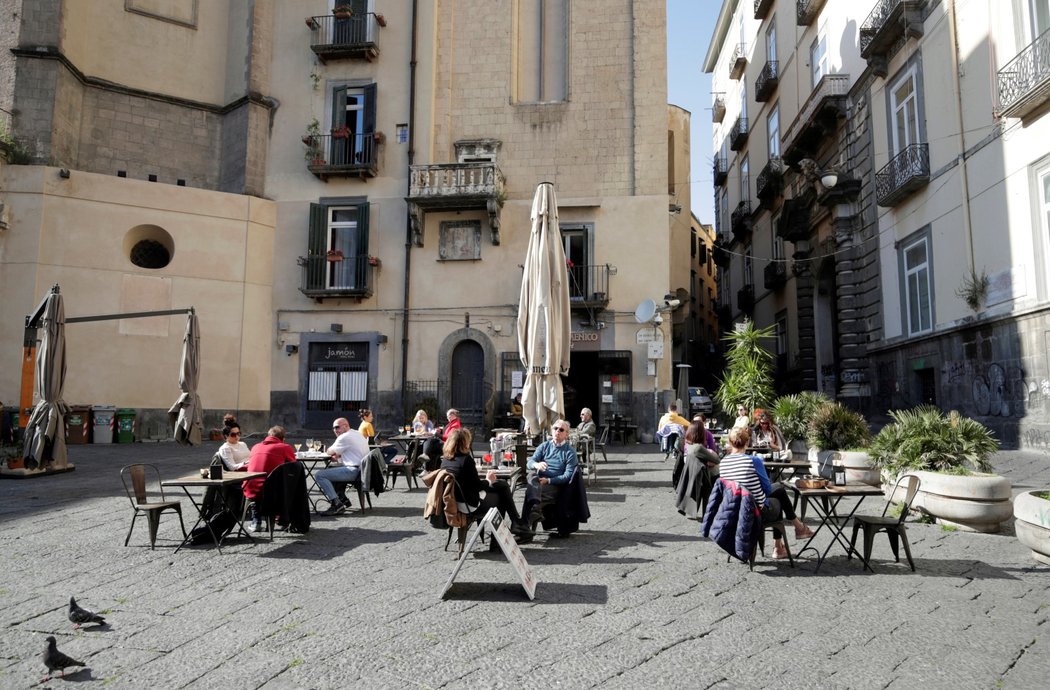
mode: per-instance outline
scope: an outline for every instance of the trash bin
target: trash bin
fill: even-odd
[[[116,411],[116,439],[117,443],[133,443],[135,439],[135,432],[136,410],[127,408],[123,408]]]
[[[90,430],[91,406],[73,405],[70,409],[65,418],[66,430],[66,440],[67,444],[85,444],[90,442]]]
[[[93,420],[92,439],[92,444],[109,444],[113,442],[114,428],[114,416],[116,411],[116,407],[111,405],[94,405],[92,409]]]

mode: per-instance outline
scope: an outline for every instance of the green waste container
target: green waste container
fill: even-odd
[[[68,444],[88,444],[90,439],[91,411],[91,406],[72,405],[65,418],[66,430],[66,440]]]
[[[117,443],[133,443],[135,439],[136,410],[127,408],[117,410],[116,415]]]

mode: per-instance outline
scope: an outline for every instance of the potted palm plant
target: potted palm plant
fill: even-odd
[[[823,394],[811,391],[805,391],[801,393],[781,396],[774,401],[770,410],[778,427],[784,435],[794,456],[804,460],[808,455],[807,435],[810,421],[818,408],[831,400]]]
[[[845,467],[847,483],[862,483],[878,486],[880,482],[880,472],[875,468],[866,448],[871,440],[871,434],[864,416],[836,402],[830,401],[819,405],[810,418],[807,439],[809,446],[808,455],[812,472],[830,479],[833,465],[839,464]]]
[[[728,344],[727,363],[724,376],[715,392],[715,400],[728,418],[732,419],[738,406],[743,404],[749,411],[764,406],[773,398],[773,356],[761,343],[766,340],[772,341],[774,337],[774,326],[756,330],[751,320],[746,320],[725,337]]]
[[[1011,484],[1007,479],[993,473],[989,458],[1000,446],[991,431],[981,423],[953,411],[945,415],[934,407],[925,405],[909,410],[897,410],[889,412],[893,422],[882,429],[871,445],[871,454],[876,465],[888,479],[906,473],[918,475],[921,484],[912,506],[934,516],[938,522],[971,531],[997,532],[1001,523],[1012,515]]]

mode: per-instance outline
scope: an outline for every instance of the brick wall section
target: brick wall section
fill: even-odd
[[[52,134],[53,112],[52,104],[58,78],[58,73],[61,68],[57,62],[52,60],[29,60],[19,57],[16,62],[16,80],[14,94],[14,113],[12,131],[23,144],[36,163],[49,163]]]
[[[23,47],[38,46],[58,47],[60,43],[59,33],[61,25],[60,21],[62,0],[32,0],[22,3],[21,28],[19,45]]]
[[[233,191],[244,188],[246,172],[244,162],[248,147],[248,137],[249,103],[245,103],[227,113],[222,123],[220,175],[219,188],[225,191]]]

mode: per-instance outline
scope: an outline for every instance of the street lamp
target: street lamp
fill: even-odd
[[[822,173],[820,179],[821,184],[827,189],[834,188],[838,181],[838,172],[833,168],[829,168]]]

